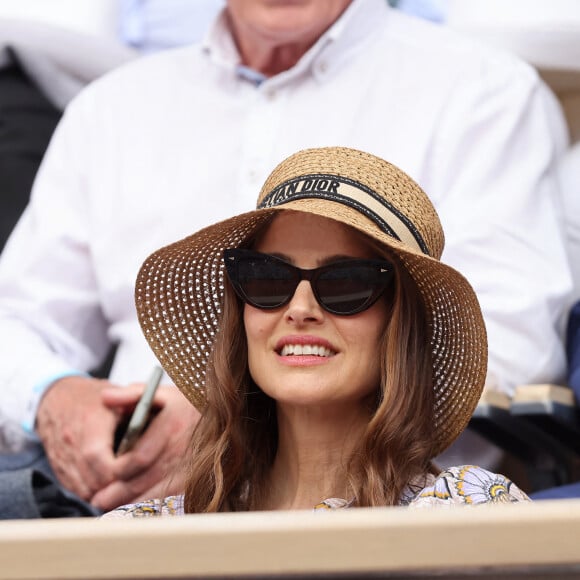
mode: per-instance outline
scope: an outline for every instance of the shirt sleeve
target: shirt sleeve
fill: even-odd
[[[3,391],[3,414],[13,423],[29,429],[34,423],[37,407],[44,391],[55,377],[85,372],[97,366],[110,347],[106,334],[106,322],[99,305],[99,291],[91,261],[90,237],[91,229],[85,194],[86,183],[83,159],[78,145],[90,139],[78,110],[72,105],[56,130],[37,176],[29,204],[2,253],[0,265],[0,381]]]
[[[501,474],[493,473],[477,466],[466,465],[457,467],[452,467],[441,473],[435,480],[433,484],[426,487],[416,495],[414,499],[409,502],[409,507],[419,508],[426,507],[452,507],[458,505],[473,505],[489,503],[509,503],[525,501],[530,501],[527,495],[510,480]]]
[[[430,157],[428,183],[445,230],[446,244],[443,260],[462,272],[476,289],[485,318],[489,343],[490,384],[509,394],[521,383],[561,381],[564,373],[563,323],[570,300],[572,283],[566,250],[557,165],[567,145],[567,134],[562,113],[555,98],[530,67],[503,54],[498,58],[476,63],[457,80],[459,88],[441,112],[436,141]]]

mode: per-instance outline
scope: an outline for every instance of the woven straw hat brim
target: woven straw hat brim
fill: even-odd
[[[138,274],[135,297],[138,317],[146,338],[163,367],[176,385],[197,408],[203,409],[205,402],[205,369],[220,322],[220,306],[224,284],[223,249],[240,247],[267,220],[276,212],[292,210],[310,213],[337,220],[353,227],[392,249],[409,271],[423,296],[431,324],[431,344],[434,372],[434,407],[435,455],[447,448],[466,427],[479,400],[485,379],[487,364],[487,342],[484,322],[476,296],[471,286],[459,272],[433,258],[414,250],[380,230],[377,225],[354,209],[326,200],[302,200],[298,199],[273,208],[259,209],[222,221],[157,251],[146,260]]]

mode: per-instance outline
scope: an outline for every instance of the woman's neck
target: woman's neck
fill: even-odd
[[[350,458],[366,427],[369,418],[367,412],[353,418],[351,411],[347,417],[343,414],[330,415],[327,408],[319,413],[311,409],[278,409],[279,440],[277,453],[268,479],[264,501],[260,509],[272,510],[293,509],[311,509],[320,502],[331,497],[337,497],[349,500],[352,495],[347,478],[347,466]]]

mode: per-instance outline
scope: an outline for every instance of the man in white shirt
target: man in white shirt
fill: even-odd
[[[123,42],[143,53],[147,53],[198,42],[202,39],[209,24],[225,4],[224,0],[156,0],[118,0],[120,37]],[[389,0],[390,5],[411,14],[437,22],[443,22],[445,18],[447,0]]]
[[[508,393],[521,382],[559,380],[565,369],[559,326],[571,285],[556,207],[558,201],[553,167],[566,145],[564,122],[555,101],[532,69],[512,57],[476,46],[446,30],[390,9],[383,0],[305,0],[300,3],[230,0],[202,44],[154,55],[117,70],[90,86],[68,107],[38,174],[31,202],[0,260],[0,380],[5,430],[24,435],[13,448],[33,456],[43,444],[54,472],[63,485],[97,507],[108,510],[120,504],[179,491],[180,478],[166,479],[165,473],[183,462],[189,425],[196,421],[191,407],[171,385],[163,385],[157,397],[160,411],[133,451],[116,459],[111,446],[120,414],[136,403],[144,381],[155,361],[137,325],[133,303],[133,283],[140,264],[151,251],[219,219],[254,207],[261,182],[281,159],[306,146],[343,145],[366,150],[397,164],[423,186],[439,212],[448,239],[443,259],[464,273],[477,290],[486,319],[490,348],[490,383]],[[101,362],[112,342],[119,344],[108,383],[83,375]]]

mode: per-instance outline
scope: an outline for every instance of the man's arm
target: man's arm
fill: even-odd
[[[84,372],[96,366],[105,355],[109,347],[106,331],[106,322],[99,304],[99,293],[91,261],[88,219],[83,190],[86,173],[76,136],[84,131],[77,121],[65,119],[57,129],[37,176],[30,202],[1,256],[0,265],[0,325],[4,331],[0,334],[0,377],[4,398],[3,409],[6,415],[32,432],[38,403],[44,391],[55,379],[73,372]]]
[[[126,389],[87,376],[85,372],[98,365],[109,349],[108,324],[120,321],[137,326],[132,299],[131,268],[124,267],[118,280],[110,277],[119,270],[120,256],[101,254],[106,265],[94,263],[95,247],[118,232],[103,231],[95,224],[93,203],[106,204],[116,195],[98,186],[97,195],[89,195],[87,188],[101,182],[95,171],[115,172],[115,167],[104,163],[98,156],[107,146],[108,132],[101,132],[106,105],[89,92],[89,102],[82,95],[69,108],[57,130],[38,174],[31,201],[0,262],[0,382],[5,396],[3,410],[11,422],[26,426],[30,440],[41,439],[51,464],[61,483],[82,497],[106,509],[166,490],[181,491],[181,480],[175,479],[168,483],[168,475],[183,459],[188,437],[175,436],[189,433],[198,413],[173,386],[159,389],[157,400],[160,411],[133,451],[115,459],[113,452],[113,437],[121,414],[130,412],[141,394],[142,383]],[[133,253],[128,261],[135,262],[149,239],[143,230],[144,239],[132,238]],[[105,295],[113,301],[116,318],[105,317]],[[140,360],[140,371],[146,372],[150,360]],[[131,348],[132,357],[149,353]],[[109,144],[105,159],[115,156]],[[135,230],[129,214],[124,223]],[[118,240],[116,245],[123,249],[125,240]]]
[[[430,166],[432,174],[429,183],[437,183],[438,197],[435,201],[446,232],[446,248],[443,259],[463,272],[476,289],[485,317],[489,339],[489,370],[491,383],[509,393],[520,383],[562,380],[565,364],[562,340],[562,321],[569,303],[571,280],[565,247],[556,165],[568,142],[563,117],[554,99],[532,69],[516,61],[511,64],[502,55],[480,67],[474,60],[473,69],[464,79],[459,79],[457,92],[442,113],[440,130]]]

